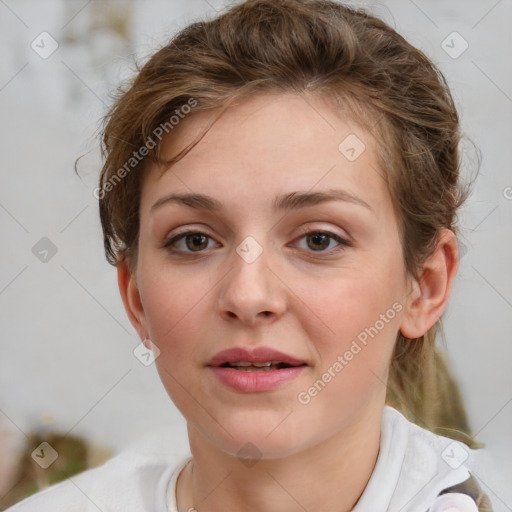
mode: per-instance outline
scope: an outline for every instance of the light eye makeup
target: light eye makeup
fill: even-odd
[[[344,250],[347,247],[352,247],[353,245],[351,241],[327,230],[306,228],[301,231],[301,235],[293,241],[293,245],[306,252],[332,255]],[[198,229],[187,229],[177,233],[165,240],[162,248],[166,250],[172,255],[182,256],[203,254],[210,248],[220,245],[210,235]],[[214,242],[213,245],[209,242]]]

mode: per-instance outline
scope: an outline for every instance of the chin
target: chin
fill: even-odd
[[[276,419],[276,414],[266,414],[256,410],[253,414],[246,412],[240,416],[239,421],[233,419],[224,421],[223,425],[229,434],[222,429],[216,428],[215,443],[225,452],[238,458],[251,457],[271,460],[289,457],[307,448],[313,441],[304,437],[307,433],[305,428],[293,423],[286,424],[286,420],[282,421],[288,413],[282,414]]]

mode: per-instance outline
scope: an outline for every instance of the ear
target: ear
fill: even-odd
[[[136,276],[131,274],[126,260],[118,260],[117,268],[118,284],[123,303],[129,319],[131,323],[137,331],[142,340],[148,338],[148,333],[145,314],[140,295],[136,280]]]
[[[459,255],[457,239],[452,230],[444,229],[438,234],[437,247],[424,263],[419,281],[414,280],[412,290],[405,300],[405,305],[400,330],[403,336],[410,339],[420,338],[437,322],[445,310],[459,265]]]

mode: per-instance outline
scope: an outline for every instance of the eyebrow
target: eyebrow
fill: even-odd
[[[364,207],[374,214],[376,214],[369,204],[362,199],[344,190],[338,189],[331,189],[331,190],[312,192],[293,192],[275,197],[273,204],[273,210],[277,212],[295,210],[312,206],[331,201],[344,201]],[[222,210],[222,203],[213,197],[202,194],[194,193],[178,194],[172,193],[157,200],[150,209],[150,213],[165,204],[174,203],[181,204],[196,209],[200,209],[212,212],[217,212]]]

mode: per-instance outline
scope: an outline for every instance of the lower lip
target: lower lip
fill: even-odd
[[[280,386],[298,377],[302,371],[307,367],[305,366],[296,366],[277,370],[243,371],[225,367],[209,367],[220,381],[227,386],[237,391],[249,393],[269,391],[276,389]]]

